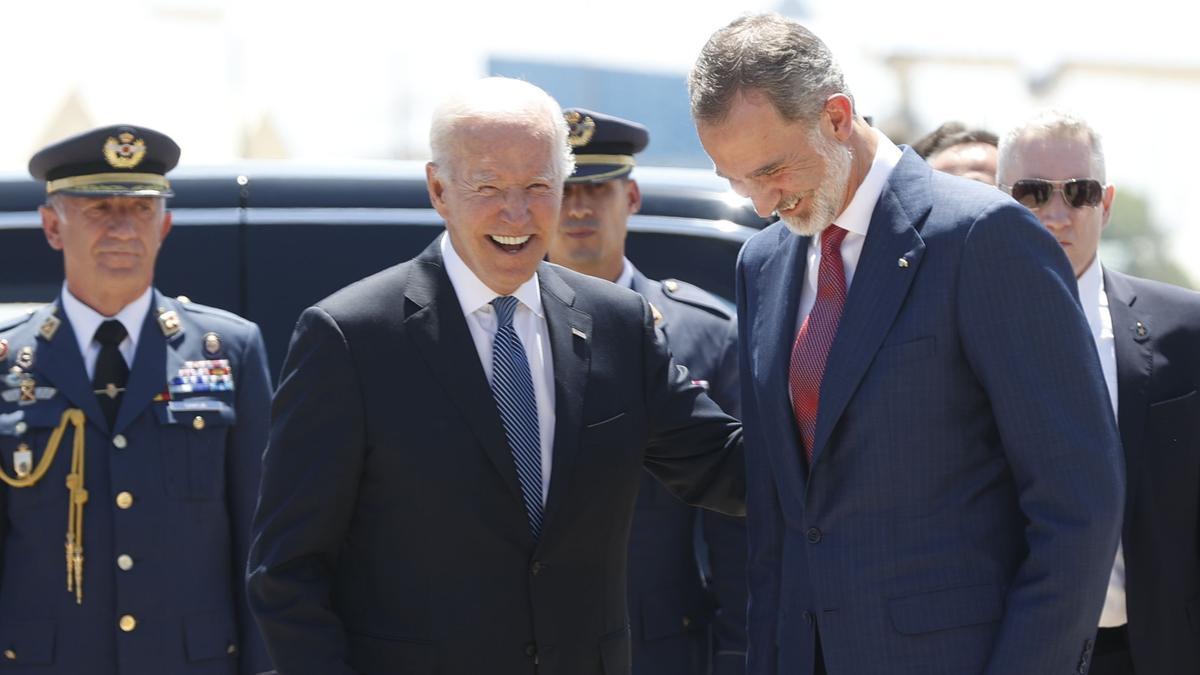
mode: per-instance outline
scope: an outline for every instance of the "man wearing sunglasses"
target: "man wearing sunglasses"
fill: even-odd
[[[1091,672],[1095,675],[1178,673],[1200,673],[1200,517],[1200,394],[1200,294],[1123,274],[1102,265],[1096,253],[1101,235],[1110,218],[1115,188],[1106,182],[1104,157],[1099,136],[1086,121],[1062,112],[1044,112],[1011,131],[1000,146],[999,167],[1000,187],[1030,209],[1063,246],[1077,277],[1080,298],[1090,325],[1121,434],[1126,463],[1127,502],[1122,533],[1101,617]]]

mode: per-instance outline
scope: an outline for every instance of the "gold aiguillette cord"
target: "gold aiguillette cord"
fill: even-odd
[[[67,409],[63,414],[59,425],[52,433],[42,457],[34,471],[24,478],[13,478],[0,466],[0,481],[14,488],[26,488],[37,484],[45,475],[55,458],[66,428],[70,425],[75,427],[71,471],[66,480],[69,496],[68,530],[66,534],[66,544],[67,590],[75,592],[77,604],[82,604],[83,592],[83,512],[88,496],[84,488],[85,432],[86,417],[80,409]]]

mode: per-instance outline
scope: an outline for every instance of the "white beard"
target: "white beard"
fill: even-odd
[[[851,170],[852,158],[851,151],[846,147],[824,137],[819,130],[815,130],[813,136],[813,145],[824,160],[825,166],[820,186],[812,191],[807,211],[781,218],[787,227],[793,232],[802,236],[814,236],[828,227],[839,214],[846,193]]]

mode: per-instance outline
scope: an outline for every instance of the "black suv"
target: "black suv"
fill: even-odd
[[[261,325],[273,371],[279,371],[295,320],[304,308],[353,281],[413,257],[443,230],[443,222],[431,207],[425,187],[424,168],[420,162],[385,162],[327,166],[272,162],[251,162],[223,167],[185,167],[172,172],[174,227],[159,256],[155,285],[164,292],[233,311]],[[702,170],[641,167],[634,171],[643,195],[642,211],[631,219],[627,250],[630,259],[650,278],[676,278],[691,282],[732,301],[734,290],[734,261],[743,242],[766,223],[716,175]],[[0,311],[6,303],[45,303],[58,295],[62,278],[61,254],[46,246],[36,209],[44,200],[43,186],[24,175],[0,173],[0,246],[6,265],[0,280]]]

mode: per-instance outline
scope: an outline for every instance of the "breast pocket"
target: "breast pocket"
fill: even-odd
[[[32,474],[47,457],[51,436],[62,420],[62,415],[67,409],[66,401],[60,397],[0,414],[0,465],[9,477],[17,478],[24,474]],[[5,486],[9,494],[7,507],[14,512],[50,503],[65,505],[67,497],[66,477],[70,469],[75,430],[73,425],[68,425],[59,442],[55,456],[38,482],[32,486],[16,488]]]
[[[223,400],[211,398],[191,398],[156,406],[155,410],[161,433],[160,453],[163,461],[165,491],[170,498],[204,500],[222,498],[224,484],[225,450],[229,435],[236,420],[236,410]]]

